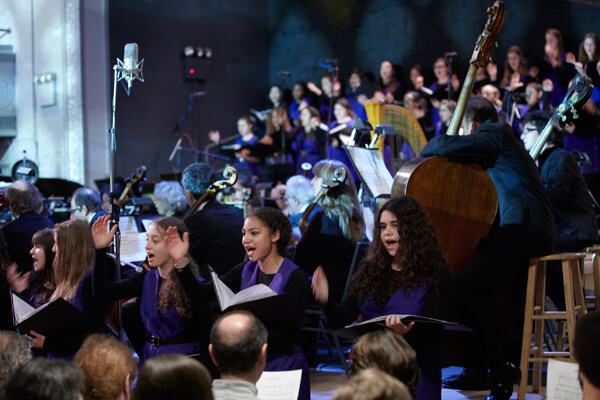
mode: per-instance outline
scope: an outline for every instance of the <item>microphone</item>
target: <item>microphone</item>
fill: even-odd
[[[172,161],[176,154],[179,149],[180,149],[182,141],[182,137],[180,137],[176,143],[176,144],[172,152],[169,157],[168,162]]]
[[[137,79],[144,83],[142,71],[144,59],[138,63],[138,57],[139,49],[137,43],[127,43],[124,48],[124,61],[117,59],[117,67],[120,72],[121,77],[117,80],[125,79],[127,82],[127,93],[129,94],[133,81]]]
[[[278,74],[280,77],[288,77],[292,76],[292,73],[288,71],[279,71]]]

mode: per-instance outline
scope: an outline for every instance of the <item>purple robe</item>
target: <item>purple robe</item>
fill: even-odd
[[[415,400],[436,400],[441,399],[441,345],[438,343],[432,343],[425,346],[420,343],[412,343],[409,339],[408,341],[414,349],[417,355],[417,364],[421,371],[421,375],[416,392]],[[425,297],[428,291],[426,286],[421,286],[409,293],[400,288],[390,299],[384,307],[383,310],[374,303],[372,292],[369,297],[360,307],[361,314],[365,320],[371,319],[383,315],[396,314],[423,315],[425,311]]]
[[[201,352],[199,344],[194,337],[191,318],[182,318],[177,312],[176,308],[171,304],[166,310],[158,310],[159,278],[159,271],[156,269],[146,273],[144,278],[143,289],[141,299],[140,312],[145,329],[147,333],[153,336],[166,339],[177,337],[189,338],[189,342],[183,343],[154,346],[148,341],[145,342],[140,359],[140,366],[149,358],[170,353],[178,353],[186,355],[199,353]]]
[[[308,364],[304,355],[299,346],[289,354],[278,355],[270,354],[267,349],[267,361],[265,367],[265,371],[283,371],[301,369],[302,375],[298,400],[306,400],[310,399],[310,385]],[[292,272],[299,268],[292,262],[286,258],[275,275],[269,286],[274,291],[278,294],[284,294],[287,282]],[[256,285],[258,282],[258,275],[259,267],[257,262],[247,262],[242,271],[241,285],[240,290]]]

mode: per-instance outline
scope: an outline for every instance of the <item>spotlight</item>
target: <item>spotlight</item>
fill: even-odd
[[[194,55],[194,48],[191,46],[186,46],[183,50],[183,52],[186,57],[190,57],[190,56]]]
[[[200,58],[202,58],[204,55],[204,49],[201,47],[196,47],[196,56]]]
[[[206,47],[204,53],[206,58],[211,58],[212,56],[212,49],[208,47]]]

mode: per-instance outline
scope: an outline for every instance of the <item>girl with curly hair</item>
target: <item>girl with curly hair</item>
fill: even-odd
[[[277,319],[271,316],[265,318],[257,313],[256,317],[263,322],[268,332],[268,342],[266,371],[281,371],[302,369],[302,377],[298,399],[310,399],[310,386],[308,365],[305,357],[298,345],[298,338],[305,319],[296,317],[304,314],[307,300],[308,282],[305,274],[291,261],[285,257],[287,247],[291,238],[292,228],[288,218],[278,209],[265,207],[257,209],[245,219],[242,231],[242,244],[247,253],[248,261],[234,267],[220,278],[234,293],[259,284],[264,284],[278,294],[286,294],[293,304],[295,309],[288,312],[289,317]],[[214,289],[207,285],[198,285],[198,293],[203,291],[210,297],[215,297]]]
[[[400,318],[391,314],[409,314],[444,319],[449,317],[453,292],[450,274],[445,262],[431,222],[418,202],[411,197],[402,196],[386,202],[378,213],[372,242],[366,257],[361,263],[359,270],[352,279],[351,291],[342,302],[337,304],[330,300],[327,278],[322,269],[318,268],[314,274],[312,283],[314,296],[324,307],[330,326],[334,328],[350,324],[358,318],[365,320],[388,314],[384,325],[403,335],[417,353],[417,363],[423,374],[417,389],[417,399],[441,399],[441,327],[409,324],[403,324]]]
[[[187,255],[188,246],[182,249],[174,244],[174,240],[168,238],[169,234],[182,238],[189,244],[188,235],[182,220],[172,217],[165,217],[154,220],[147,231],[147,242],[145,247],[147,255],[147,263],[152,270],[139,272],[117,282],[109,282],[106,260],[106,252],[117,228],[107,231],[109,216],[103,216],[91,227],[98,255],[94,271],[94,288],[96,296],[108,301],[127,298],[140,297],[140,314],[146,332],[144,345],[140,357],[140,365],[150,358],[169,353],[180,353],[186,355],[199,353],[208,358],[199,343],[207,344],[207,336],[210,329],[208,303],[196,293],[188,290],[188,281],[204,281],[198,274],[198,268]]]

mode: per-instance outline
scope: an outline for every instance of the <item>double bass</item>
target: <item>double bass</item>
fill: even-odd
[[[487,236],[496,216],[498,205],[498,196],[494,185],[488,174],[478,165],[468,165],[447,161],[440,157],[425,158],[417,157],[407,163],[396,173],[392,189],[392,197],[407,195],[419,201],[432,221],[445,258],[451,271],[455,272],[472,258],[479,240]],[[449,136],[457,134],[466,110],[466,106],[474,83],[477,70],[487,64],[491,50],[496,41],[505,16],[505,7],[503,2],[497,1],[487,9],[488,19],[484,29],[477,41],[470,63],[470,67],[447,133]]]

